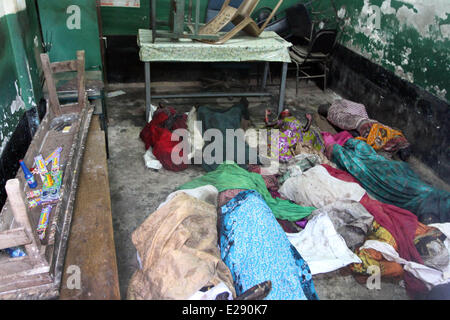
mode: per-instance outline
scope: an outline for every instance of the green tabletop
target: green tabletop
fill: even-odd
[[[210,44],[188,39],[181,39],[178,41],[172,41],[169,39],[157,38],[154,44],[152,41],[152,31],[147,29],[139,29],[138,36],[138,44],[140,48],[140,60],[144,62],[227,62],[254,61],[281,62],[291,62],[288,49],[292,44],[288,42],[272,31],[265,31],[258,37],[243,35],[236,36],[223,44]]]

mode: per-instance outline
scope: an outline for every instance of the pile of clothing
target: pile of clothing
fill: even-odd
[[[181,171],[187,168],[187,156],[181,148],[177,153],[175,147],[183,141],[183,137],[177,135],[173,131],[179,129],[183,129],[187,130],[187,115],[183,114],[178,114],[173,107],[161,107],[154,112],[152,120],[144,127],[140,133],[140,137],[145,144],[145,150],[152,148],[152,152],[154,156],[162,165],[165,169],[175,171]],[[173,161],[172,157],[172,153],[176,153],[178,154],[180,161]]]
[[[140,137],[145,144],[146,153],[144,157],[147,167],[157,169],[163,167],[167,170],[178,171],[186,169],[190,163],[200,164],[208,172],[216,169],[219,163],[229,160],[233,160],[240,163],[243,168],[247,168],[247,163],[259,163],[259,159],[252,159],[244,136],[237,135],[229,136],[226,130],[246,129],[249,121],[248,102],[245,98],[240,102],[226,109],[207,106],[193,107],[188,114],[180,114],[172,107],[161,106],[154,111],[152,118],[141,131]],[[244,151],[240,155],[237,148],[243,145]],[[227,149],[228,145],[235,147],[232,151]],[[178,129],[184,129],[184,132],[173,132]],[[245,156],[244,161],[238,161],[241,156]],[[216,154],[216,150],[224,151],[221,154]],[[176,159],[174,162],[174,154]]]
[[[404,152],[411,146],[401,132],[369,119],[364,106],[347,100],[337,100],[328,109],[327,119],[334,126],[343,129],[336,133],[323,132],[288,115],[275,122],[275,128],[281,130],[280,141],[267,141],[278,149],[279,168],[273,172],[260,164],[238,165],[235,160],[225,156],[219,163],[203,165],[206,174],[180,186],[162,203],[133,234],[132,238],[137,250],[140,266],[130,282],[128,299],[237,299],[318,300],[319,296],[314,287],[313,276],[347,267],[361,284],[365,284],[374,271],[378,270],[382,278],[404,283],[410,298],[422,298],[430,293],[434,294],[450,284],[450,193],[427,185],[411,169],[406,162],[387,159],[379,152]],[[201,119],[204,128],[189,126],[190,136],[199,135],[219,124],[218,130],[224,132],[228,127],[243,128],[242,120],[248,119],[247,105],[242,103],[221,112],[208,108],[193,109],[186,120]],[[164,136],[164,130],[175,130],[177,118],[168,125],[163,123],[175,115],[161,110],[162,116],[155,115],[149,129]],[[211,143],[194,143],[194,149],[201,150]],[[162,150],[152,143],[153,150]]]

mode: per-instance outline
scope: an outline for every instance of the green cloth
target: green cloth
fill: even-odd
[[[303,207],[291,202],[287,200],[277,199],[273,198],[269,192],[261,175],[256,173],[249,172],[243,169],[233,162],[226,162],[220,165],[219,165],[217,169],[208,173],[185,184],[178,188],[179,190],[196,188],[206,185],[214,185],[218,190],[220,192],[231,189],[237,189],[256,190],[263,198],[273,213],[276,218],[292,221],[297,221],[306,217],[317,208],[311,207]]]
[[[139,56],[141,61],[146,62],[166,61],[171,62],[230,62],[253,61],[284,62],[291,62],[288,49],[292,44],[282,38],[273,31],[263,31],[259,37],[254,37],[246,35],[237,35],[223,44],[212,44],[195,41],[188,39],[179,39],[179,41],[172,41],[169,39],[157,38],[154,44],[152,41],[152,31],[147,29],[139,29],[138,34],[138,46],[140,47]]]

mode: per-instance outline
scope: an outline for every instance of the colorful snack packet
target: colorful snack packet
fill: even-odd
[[[48,187],[48,188],[53,186],[54,184],[54,180],[51,173],[46,173],[44,177],[44,187]]]
[[[45,164],[45,160],[43,159],[42,155],[39,155],[35,157],[35,167],[39,174],[44,175],[48,172],[47,168]]]
[[[40,240],[42,240],[44,239],[46,230],[48,225],[49,217],[50,214],[53,206],[52,205],[48,205],[43,207],[41,213],[37,229],[37,232],[39,236]]]
[[[28,207],[31,209],[36,207],[42,203],[42,201],[40,197],[36,198],[30,199],[28,201]]]
[[[59,156],[62,150],[62,147],[59,147],[49,155],[45,160],[45,165],[47,165],[57,156]]]
[[[33,190],[26,193],[27,200],[28,199],[30,199],[38,197],[42,195],[42,189],[38,189],[40,190]]]
[[[51,186],[44,186],[42,190],[42,204],[46,204],[50,202],[58,201],[60,197],[60,190],[62,182],[62,171],[58,171],[53,173],[54,184]]]
[[[60,167],[60,153],[59,153],[53,158],[52,165],[52,172],[59,171]]]

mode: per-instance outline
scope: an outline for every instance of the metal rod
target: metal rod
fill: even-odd
[[[150,5],[150,12],[151,10],[150,17],[151,21],[150,22],[150,26],[152,30],[152,42],[154,43],[156,39],[157,35],[156,30],[157,26],[156,15],[156,0],[151,0]]]
[[[284,107],[285,92],[286,88],[286,83],[287,71],[288,63],[284,62],[282,64],[282,71],[280,89],[280,93],[278,111],[278,113],[279,115],[282,111]]]
[[[267,92],[253,92],[241,93],[237,92],[233,93],[221,92],[216,92],[206,93],[202,92],[204,93],[187,93],[179,94],[157,95],[153,95],[154,100],[155,99],[173,98],[200,98],[223,97],[263,97],[272,96],[272,94]]]
[[[189,0],[188,11],[188,23],[190,24],[192,21],[192,12],[193,4],[192,0]]]
[[[150,77],[150,62],[145,62],[145,77],[146,97],[146,110],[145,114],[146,118],[145,121],[147,122],[149,117],[149,113],[151,108],[151,96]]]
[[[269,62],[265,62],[264,67],[262,83],[261,89],[264,90],[265,90],[267,83],[267,79],[269,71]]]
[[[200,16],[200,0],[197,0],[196,3],[195,21],[194,32],[195,35],[198,35],[199,28]]]

